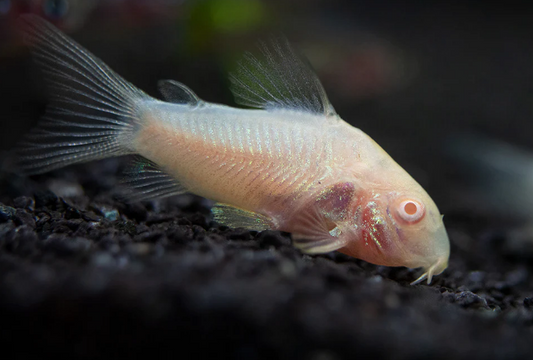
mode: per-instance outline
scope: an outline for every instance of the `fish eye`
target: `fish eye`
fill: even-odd
[[[424,205],[420,202],[413,199],[408,199],[410,200],[405,200],[400,203],[398,207],[397,212],[400,218],[404,221],[410,223],[415,223],[419,221],[423,218],[425,214],[425,210]]]

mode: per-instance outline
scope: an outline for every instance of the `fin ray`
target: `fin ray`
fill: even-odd
[[[148,95],[133,86],[115,73],[101,61],[46,21],[34,15],[22,15],[21,19],[25,41],[30,48],[35,61],[40,67],[47,83],[50,101],[45,114],[36,128],[32,129],[16,149],[18,171],[29,175],[48,171],[71,164],[133,153],[133,149],[129,148],[129,140],[139,123],[137,103],[139,99],[149,99]]]
[[[282,108],[297,110],[332,117],[336,115],[334,108],[330,103],[321,82],[312,70],[296,53],[285,38],[271,39],[269,44],[259,43],[263,59],[259,59],[250,53],[246,53],[236,73],[231,75],[232,90],[237,102],[246,106],[269,109]]]
[[[293,230],[293,245],[304,253],[311,254],[316,254],[325,253],[337,250],[343,247],[348,243],[345,237],[339,237],[341,231],[332,219],[327,219],[323,212],[322,205],[320,200],[324,199],[323,195],[327,195],[328,191],[320,195],[316,204],[303,210],[298,214],[296,219],[298,227]]]
[[[126,172],[126,176],[121,183],[127,187],[125,195],[126,200],[130,202],[157,199],[182,194],[188,191],[178,181],[163,171],[154,163],[145,158],[138,156],[131,169]]]
[[[190,88],[183,84],[177,81],[173,80],[160,80],[158,83],[158,87],[165,100],[169,102],[183,104],[197,105],[203,101],[190,89]]]
[[[225,204],[217,203],[212,207],[212,211],[215,221],[227,226],[235,228],[244,228],[249,230],[260,231],[272,229],[272,219],[264,215],[254,212],[242,209]]]
[[[346,241],[340,239],[333,236],[327,236],[323,238],[302,238],[293,236],[293,245],[301,251],[308,254],[319,254],[326,253],[340,249],[346,245]]]

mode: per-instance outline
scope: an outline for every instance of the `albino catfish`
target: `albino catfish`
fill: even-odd
[[[166,102],[149,96],[120,77],[97,58],[44,20],[30,15],[24,16],[25,38],[48,80],[51,101],[41,122],[26,138],[19,149],[21,170],[27,174],[40,173],[75,163],[129,154],[138,154],[147,160],[135,170],[134,178],[129,183],[133,200],[153,199],[190,192],[217,201],[212,211],[216,221],[228,226],[260,231],[267,229],[280,230],[292,233],[294,245],[305,253],[314,254],[336,251],[376,264],[389,266],[422,267],[424,272],[415,283],[439,274],[448,266],[449,240],[438,208],[423,188],[376,143],[366,134],[342,120],[331,105],[319,80],[284,40],[262,46],[263,60],[247,53],[237,73],[231,77],[232,89],[238,103],[258,109],[241,109],[202,101],[188,86],[172,80],[160,81],[159,87]]]

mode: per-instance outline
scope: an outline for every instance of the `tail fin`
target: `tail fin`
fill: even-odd
[[[26,42],[31,48],[33,56],[42,69],[46,79],[50,96],[50,103],[37,128],[30,132],[17,149],[19,169],[22,173],[29,174],[41,173],[71,164],[133,153],[127,145],[138,125],[138,100],[149,97],[115,73],[100,60],[41,18],[31,15],[21,17]]]

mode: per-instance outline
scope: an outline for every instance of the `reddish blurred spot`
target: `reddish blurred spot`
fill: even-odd
[[[360,41],[351,39],[331,44],[315,44],[315,56],[318,60],[317,72],[327,88],[337,96],[350,100],[372,98],[383,94],[395,88],[410,75],[405,66],[405,61],[399,53],[391,46],[384,42],[373,40]],[[309,57],[313,60],[312,52]],[[326,58],[324,54],[328,54]]]

